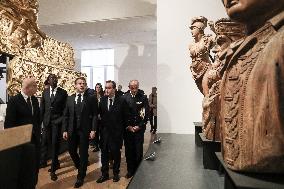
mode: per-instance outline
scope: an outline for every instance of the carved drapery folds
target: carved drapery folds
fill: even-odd
[[[225,57],[227,53],[228,46],[237,40],[241,40],[245,35],[245,29],[244,25],[233,21],[227,18],[222,18],[215,22],[215,24],[212,23],[210,26],[212,30],[216,35],[215,40],[215,45],[212,49],[212,51],[215,55],[214,61],[208,71],[207,76],[209,92],[208,95],[204,96],[203,103],[202,102],[203,110],[203,121],[204,127],[203,131],[205,135],[208,139],[215,140],[220,140],[220,116],[219,118],[220,110],[220,89],[221,79],[223,75],[224,71],[226,67]]]
[[[284,140],[283,123],[281,119],[283,120],[283,107],[281,107],[281,100],[283,100],[283,83],[278,82],[284,78],[278,65],[283,65],[283,30],[277,34],[270,22],[262,27],[245,39],[242,44],[233,50],[234,54],[230,57],[225,57],[228,61],[228,66],[224,74],[221,90],[221,110],[222,146],[222,151],[224,159],[229,168],[240,171],[284,173]]]
[[[226,55],[226,50],[229,45],[233,42],[243,37],[245,33],[245,27],[238,23],[232,21],[226,18],[219,19],[216,23],[210,22],[208,23],[212,31],[216,34],[215,38],[209,35],[204,35],[204,30],[207,25],[207,19],[203,16],[192,18],[191,28],[193,36],[195,40],[195,42],[189,46],[190,55],[192,59],[191,70],[196,83],[200,91],[202,92],[204,96],[202,104],[203,110],[202,114],[203,130],[204,136],[208,139],[218,141],[220,140],[220,119],[219,115],[220,111],[220,85],[222,76],[224,72],[225,66],[224,59]],[[212,64],[209,58],[211,49],[215,56],[214,60]],[[197,27],[199,36],[196,35],[196,29]],[[200,22],[197,24],[195,23]]]
[[[58,41],[47,36],[42,32],[40,30],[37,24],[38,4],[37,0],[1,0],[0,3],[0,52],[4,52],[15,57],[9,66],[8,73],[9,76],[7,81],[8,85],[8,94],[13,95],[19,88],[19,83],[21,83],[22,78],[31,75],[35,76],[38,80],[39,88],[42,89],[42,85],[48,74],[53,73],[63,80],[59,80],[59,85],[66,89],[70,94],[74,90],[73,86],[69,82],[74,81],[75,78],[79,76],[86,76],[73,71],[75,65],[74,56],[74,52],[72,48],[69,44]],[[31,68],[33,72],[26,70]],[[68,80],[62,79],[64,78],[68,78]],[[69,74],[66,76],[63,74]]]
[[[203,126],[203,131],[204,135],[207,139],[214,140],[219,140],[219,129],[215,127],[215,121],[216,117],[213,116],[211,107],[213,102],[209,97],[208,74],[211,67],[211,62],[209,57],[210,55],[210,50],[214,45],[214,37],[211,35],[205,35],[204,31],[207,26],[207,18],[202,16],[198,16],[200,17],[195,17],[191,20],[191,24],[190,29],[191,29],[192,37],[194,38],[194,42],[189,45],[189,51],[192,61],[190,68],[191,71],[196,84],[201,93],[204,95],[203,104],[202,102],[203,108],[202,118]]]
[[[194,37],[195,41],[189,45],[189,51],[192,61],[191,66],[190,64],[190,69],[197,86],[201,93],[205,96],[208,94],[208,89],[206,83],[206,73],[211,65],[211,62],[209,57],[210,55],[210,50],[214,45],[214,39],[211,35],[207,35],[203,32],[207,26],[207,18],[206,18],[202,16],[197,16],[199,17],[194,17],[191,21],[190,30],[191,28],[193,39]]]
[[[284,133],[283,127],[284,119],[283,114],[284,107],[283,98],[284,81],[283,66],[283,38],[284,34],[283,25],[284,15],[283,11],[268,20],[257,28],[251,28],[256,30],[245,36],[246,31],[244,25],[227,19],[220,19],[215,24],[211,24],[212,31],[216,33],[215,44],[212,50],[215,54],[214,62],[208,67],[206,71],[201,77],[208,89],[208,94],[204,93],[203,106],[203,132],[208,139],[219,127],[221,135],[220,139],[224,161],[229,168],[238,171],[264,173],[284,173]],[[201,91],[205,91],[203,87]]]

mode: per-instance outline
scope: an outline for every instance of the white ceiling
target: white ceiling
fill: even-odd
[[[90,22],[73,24],[69,24],[48,26],[42,26],[41,29],[50,36],[61,41],[67,42],[71,44],[74,48],[78,50],[87,49],[111,48],[125,44],[156,44],[156,17],[152,16],[146,17],[141,17],[125,19],[121,19],[104,21]]]
[[[156,32],[156,0],[73,0],[39,0],[40,9],[39,20],[40,29],[49,36],[61,41],[70,43],[75,50],[89,49],[110,48],[127,44],[156,44],[157,39]],[[86,7],[95,7],[91,9]],[[109,6],[112,1],[112,6]],[[86,3],[83,6],[82,3]]]

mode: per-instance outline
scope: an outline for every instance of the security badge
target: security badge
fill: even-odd
[[[139,115],[143,120],[145,116],[145,109],[146,108],[142,107],[139,112]],[[137,105],[142,105],[142,104],[141,100],[140,102],[136,102]]]
[[[142,108],[141,109],[139,113],[141,118],[144,119],[145,115],[145,108],[144,107]]]

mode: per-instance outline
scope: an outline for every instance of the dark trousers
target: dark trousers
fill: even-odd
[[[99,146],[100,142],[100,129],[101,125],[100,127],[100,121],[98,121],[98,124],[95,137],[95,139],[94,137],[95,145]]]
[[[100,142],[100,129],[101,125],[100,127],[100,121],[98,121],[98,125],[96,130],[96,134],[94,139],[90,139],[90,144],[93,146],[101,147],[99,146]]]
[[[41,145],[41,153],[42,159],[41,157],[42,162],[46,162],[48,158],[47,159],[48,149],[49,145],[51,147],[50,152],[51,150],[51,157],[52,161],[51,166],[51,172],[55,172],[56,170],[56,168],[59,164],[58,156],[59,154],[59,147],[61,135],[61,124],[55,124],[51,122],[48,127],[44,127]]]
[[[115,146],[110,145],[109,141],[103,141],[103,143],[101,146],[101,159],[102,167],[101,169],[102,175],[108,175],[109,169],[109,162],[110,158],[112,158],[114,162],[113,167],[113,173],[114,175],[119,174],[120,170],[121,154],[120,147],[119,145]]]
[[[144,130],[141,130],[135,133],[134,133],[127,131],[125,133],[124,137],[125,153],[127,165],[127,169],[128,173],[133,174],[134,174],[139,165],[142,160],[143,156],[143,152],[144,134]]]
[[[86,175],[87,166],[88,162],[88,154],[89,138],[88,134],[86,134],[80,130],[74,130],[71,136],[68,136],[68,147],[69,153],[73,161],[75,166],[78,170],[78,173],[77,178],[80,179],[84,179]],[[79,148],[79,155],[77,152],[78,146]]]
[[[152,114],[149,116],[151,128],[151,131],[155,131],[156,133],[157,129],[157,116],[155,116]]]

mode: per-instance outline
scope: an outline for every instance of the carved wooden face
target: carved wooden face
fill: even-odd
[[[228,16],[233,19],[242,22],[246,23],[249,22],[256,21],[256,19],[274,9],[275,5],[279,4],[279,0],[222,0],[227,12]]]
[[[196,37],[201,33],[199,28],[195,26],[193,26],[191,27],[191,31],[192,37],[196,38],[194,37]]]

